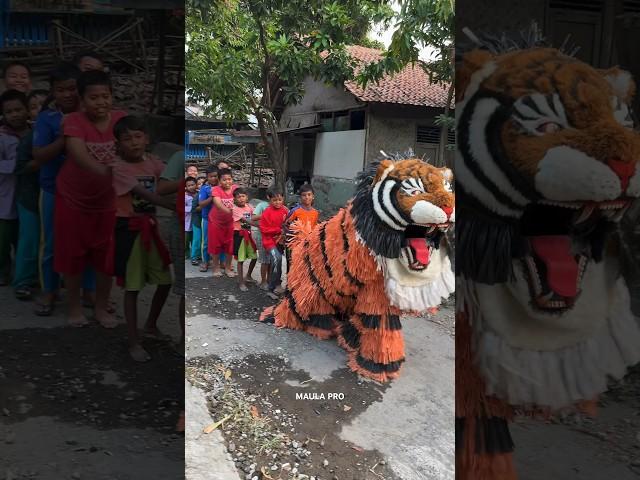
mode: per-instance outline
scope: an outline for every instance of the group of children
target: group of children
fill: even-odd
[[[285,291],[282,285],[282,259],[287,251],[286,243],[293,224],[301,221],[312,227],[318,223],[319,213],[313,206],[314,192],[310,184],[303,184],[299,189],[300,202],[290,210],[285,206],[283,193],[272,189],[266,192],[267,201],[260,201],[254,208],[250,203],[248,190],[234,183],[232,171],[226,162],[220,161],[207,168],[205,184],[198,187],[197,167],[190,165],[186,171],[185,208],[186,215],[185,228],[187,240],[186,255],[194,266],[200,265],[200,272],[206,272],[211,267],[214,277],[226,276],[238,279],[238,286],[241,291],[248,291],[248,284],[255,283],[252,276],[256,263],[261,262],[259,287],[275,300]],[[232,258],[236,261],[237,271],[232,268]],[[245,262],[250,262],[245,272]]]
[[[158,285],[143,332],[148,336],[161,336],[156,325],[173,283],[169,265],[176,265],[174,292],[181,296],[180,309],[184,310],[184,274],[177,268],[182,262],[182,206],[177,200],[183,178],[184,153],[180,151],[173,155],[167,165],[146,151],[149,141],[144,119],[113,108],[111,80],[100,58],[92,52],[85,52],[71,62],[62,62],[50,72],[49,90],[31,90],[30,68],[22,62],[12,62],[4,70],[5,91],[0,97],[1,124],[0,129],[0,286],[12,285],[17,299],[29,300],[34,297],[34,287],[42,291],[34,312],[40,316],[52,316],[62,285],[66,290],[69,325],[79,327],[89,324],[83,308],[93,307],[95,320],[107,329],[118,325],[109,299],[114,276],[124,291],[124,311],[128,328],[129,352],[134,360],[142,362],[151,359],[140,343],[137,315],[138,294],[146,284]],[[161,238],[156,217],[156,205],[170,209],[174,215],[171,253]],[[182,337],[184,342],[184,318],[181,314]]]

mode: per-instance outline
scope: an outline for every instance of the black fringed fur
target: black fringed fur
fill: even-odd
[[[404,241],[404,231],[395,230],[386,225],[375,213],[372,195],[373,184],[377,170],[381,162],[377,161],[369,164],[365,170],[358,175],[356,192],[351,209],[351,213],[356,230],[370,249],[377,254],[389,258],[399,258]]]
[[[456,221],[456,246],[458,250],[465,253],[456,259],[456,275],[462,275],[468,279],[487,284],[505,283],[514,279],[513,260],[521,257],[525,254],[523,238],[521,237],[518,224],[514,222],[508,222],[503,218],[496,219],[489,214],[476,210],[470,210],[463,207],[458,209]],[[464,201],[459,201],[459,205],[466,205]]]
[[[356,359],[359,366],[369,371],[377,374],[385,372],[390,373],[396,372],[400,369],[401,365],[405,360],[404,358],[398,361],[393,361],[386,364],[382,363],[378,363],[367,359],[359,355],[358,355]]]
[[[476,429],[475,436],[476,454],[494,454],[509,453],[513,452],[515,446],[509,431],[508,424],[506,420],[502,418],[494,417],[488,418],[484,417],[476,418]],[[466,418],[462,417],[455,417],[455,449],[460,452],[464,447],[464,437],[467,433],[466,424]]]

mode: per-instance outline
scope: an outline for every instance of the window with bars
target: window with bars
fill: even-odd
[[[439,144],[440,141],[441,127],[435,126],[422,126],[418,125],[416,131],[416,143],[421,144]],[[455,144],[455,130],[449,128],[448,135],[448,144]]]
[[[551,0],[549,4],[550,8],[555,9],[566,9],[570,10],[579,11],[600,12],[604,5],[604,0]]]

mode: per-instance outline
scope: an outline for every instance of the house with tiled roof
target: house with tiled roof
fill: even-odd
[[[408,66],[395,75],[387,75],[376,84],[371,82],[364,89],[354,81],[345,82],[343,86],[335,87],[310,77],[304,81],[305,94],[300,104],[285,106],[280,115],[280,131],[285,143],[289,174],[297,186],[308,180],[315,186],[317,203],[320,208],[343,204],[353,193],[355,175],[368,163],[381,157],[381,150],[389,154],[413,150],[417,155],[433,161],[438,157],[440,130],[434,123],[435,116],[444,112],[449,85],[431,83],[428,76],[419,65]],[[348,52],[362,64],[376,61],[382,55],[380,50],[350,45]],[[451,151],[444,154],[450,159]]]

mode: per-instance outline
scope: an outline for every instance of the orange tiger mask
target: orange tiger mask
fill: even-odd
[[[629,366],[640,361],[640,327],[630,308],[629,291],[621,272],[612,232],[633,199],[640,196],[640,137],[633,129],[628,107],[635,88],[629,74],[618,69],[599,71],[553,48],[532,48],[501,53],[476,50],[466,54],[456,72],[457,116],[456,189],[460,201],[456,230],[457,250],[464,253],[457,259],[456,368],[456,478],[463,480],[509,480],[517,478],[511,458],[514,446],[507,426],[516,411],[547,414],[566,407],[591,408],[595,397],[606,390],[608,377],[620,378]]]
[[[348,365],[355,372],[381,382],[397,377],[405,357],[400,318],[402,311],[422,311],[438,305],[454,291],[453,275],[443,234],[455,218],[452,172],[445,168],[437,168],[421,160],[413,158],[396,161],[388,160],[374,163],[359,176],[356,194],[350,206],[342,209],[334,217],[309,231],[303,226],[294,226],[295,234],[289,246],[291,250],[291,264],[284,298],[277,306],[266,309],[261,316],[261,321],[272,322],[278,327],[304,330],[321,339],[336,337],[349,356]]]

